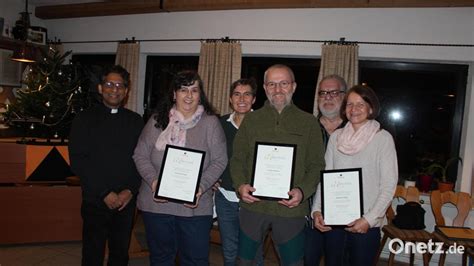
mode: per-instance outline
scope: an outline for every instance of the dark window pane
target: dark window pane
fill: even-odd
[[[384,128],[390,132],[394,137],[397,149],[400,172],[400,177],[406,177],[416,171],[423,159],[444,161],[448,158],[458,156],[460,148],[460,140],[468,69],[468,65],[378,61],[360,60],[359,64],[360,68],[360,83],[366,83],[375,90],[381,102],[382,107],[381,114],[378,119]],[[244,57],[242,61],[242,77],[255,78],[258,86],[257,97],[254,109],[260,108],[267,98],[263,89],[263,79],[264,71],[273,64],[286,64],[295,71],[295,78],[298,85],[293,98],[294,103],[305,111],[312,113],[315,90],[320,63],[319,59],[284,58],[268,57]],[[198,56],[148,56],[147,63],[145,93],[144,103],[148,114],[154,109],[158,100],[166,92],[173,73],[185,69],[197,69],[198,61]],[[457,170],[453,167],[451,176],[455,176]]]
[[[262,57],[244,57],[242,61],[242,77],[250,78],[251,77],[255,78],[258,86],[256,103],[254,105],[254,109],[260,108],[264,103],[267,98],[263,86],[263,79],[265,70],[269,67],[275,64],[283,64],[289,66],[293,71],[295,75],[295,79],[297,84],[297,88],[293,96],[293,102],[300,108],[308,112],[312,113],[313,109],[315,90],[315,86],[319,70],[320,60],[316,59],[286,58]]]
[[[400,176],[405,177],[414,174],[415,170],[420,167],[424,161],[434,161],[445,162],[448,158],[458,156],[459,152],[461,127],[461,119],[463,114],[467,72],[467,66],[459,65],[398,62],[360,61],[360,67],[361,81],[374,89],[379,97],[382,107],[382,111],[378,119],[384,128],[391,132],[395,140],[399,161]]]
[[[183,70],[197,70],[199,60],[199,56],[147,56],[147,65],[145,81],[144,112],[145,110],[144,117],[146,119],[153,113],[160,98],[165,96],[168,91],[170,83],[176,73]]]

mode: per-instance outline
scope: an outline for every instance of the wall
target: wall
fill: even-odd
[[[134,36],[138,39],[197,39],[229,37],[235,38],[284,39],[337,40],[344,36],[346,40],[385,42],[442,43],[474,44],[474,8],[390,8],[348,9],[283,9],[186,12],[67,19],[47,20],[41,22],[47,26],[50,38],[57,37],[64,41],[111,40],[120,40]],[[464,158],[461,182],[457,182],[459,190],[471,192],[474,154],[474,87],[472,80],[474,61],[474,48],[410,46],[388,45],[386,46],[361,44],[359,54],[362,59],[401,60],[470,64],[470,74],[466,97],[465,116],[463,120],[462,145],[460,156]],[[254,55],[265,56],[302,57],[320,57],[320,43],[312,43],[242,42],[244,56]],[[146,56],[152,54],[199,54],[200,42],[142,42],[141,47],[138,107],[142,110]],[[115,53],[116,44],[100,43],[98,44],[69,44],[64,47],[77,53]],[[0,4],[0,15],[20,12],[24,7],[13,10],[3,0]]]
[[[229,37],[234,38],[331,40],[337,40],[341,37],[352,40],[379,42],[447,43],[462,44],[474,44],[474,8],[405,8],[370,9],[358,8],[356,9],[285,9],[185,12],[65,19],[43,21],[48,28],[50,37],[57,37],[64,41],[105,40],[119,40],[134,37],[138,39],[197,39]],[[468,64],[474,62],[474,48],[385,45],[387,46],[361,44],[359,53],[361,58],[374,58],[378,59],[460,63]],[[242,42],[244,56],[257,55],[303,57],[320,57],[320,43]],[[461,157],[465,158],[462,173],[462,182],[458,182],[458,189],[470,192],[474,155],[474,128],[471,102],[474,102],[473,84],[471,78],[468,85],[462,140]],[[199,54],[200,42],[141,42],[141,50],[138,106],[142,112],[146,56],[152,54]],[[97,44],[69,44],[64,48],[71,49],[76,53],[115,53],[116,43],[99,43]]]
[[[22,0],[1,0],[0,7],[0,17],[4,18],[6,24],[10,25],[12,27],[14,26],[16,21],[20,18],[20,12],[24,12],[25,8],[25,2]],[[42,20],[37,18],[30,14],[30,22],[32,26],[45,26]],[[29,5],[28,9],[31,14],[34,10],[34,6]]]

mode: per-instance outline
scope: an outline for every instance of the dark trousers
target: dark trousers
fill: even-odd
[[[307,224],[305,228],[305,236],[304,259],[304,266],[319,266],[322,257],[324,252],[324,240],[323,235],[320,231],[312,226]],[[309,220],[308,222],[313,222],[313,220]]]
[[[346,265],[361,266],[372,265],[380,244],[380,230],[379,226],[374,228],[370,228],[367,233],[361,234],[348,232],[341,228],[334,228],[330,231],[324,233],[325,251],[325,265],[330,266],[337,266]]]
[[[212,215],[183,217],[172,215],[162,214],[147,212],[142,212],[142,215],[145,227],[148,246],[150,253],[150,266],[174,266],[177,252],[179,255],[179,262],[181,266],[209,266],[209,260],[210,232],[212,224]]]
[[[83,230],[82,265],[87,266],[103,266],[106,241],[108,242],[109,255],[108,260],[108,265],[128,265],[129,257],[128,252],[136,205],[134,199],[121,211],[107,209],[104,205],[100,207],[95,204],[82,202],[81,213],[83,220]]]
[[[254,212],[241,207],[239,214],[240,225],[239,246],[239,253],[237,265],[241,266],[254,265],[258,262],[259,257],[258,253],[262,248],[266,234],[271,228],[271,236],[278,255],[280,259],[281,265],[288,266],[303,266],[304,246],[304,237],[305,217],[283,217]]]

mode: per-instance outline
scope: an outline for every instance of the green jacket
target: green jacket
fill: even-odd
[[[320,127],[317,120],[314,116],[299,109],[292,103],[283,109],[280,115],[275,108],[266,100],[264,107],[251,113],[247,114],[238,131],[234,140],[233,153],[230,166],[231,170],[231,175],[235,189],[238,191],[239,186],[243,184],[250,184],[253,166],[255,143],[256,141],[297,145],[295,163],[293,186],[300,188],[303,192],[303,200],[298,207],[290,209],[283,205],[277,203],[277,201],[265,200],[251,204],[241,201],[240,206],[252,211],[283,217],[301,217],[308,214],[310,208],[308,200],[314,193],[320,178],[320,170],[323,170],[325,166],[324,157],[324,147]]]

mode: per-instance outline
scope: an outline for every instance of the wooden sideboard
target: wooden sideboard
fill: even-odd
[[[79,186],[67,186],[23,185],[18,186],[0,186],[0,244],[12,244],[42,242],[71,241],[82,240],[82,219],[80,215],[81,199],[81,190]]]
[[[0,142],[0,244],[12,244],[41,242],[74,241],[82,239],[82,219],[80,214],[81,200],[81,186],[69,186],[64,182],[36,182],[28,181],[28,177],[32,170],[27,167],[39,164],[38,159],[32,157],[27,145],[10,142]],[[32,151],[38,151],[34,147]],[[66,147],[62,146],[60,150]]]

